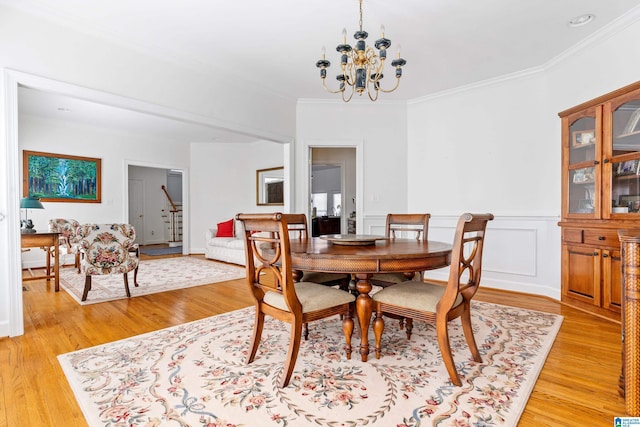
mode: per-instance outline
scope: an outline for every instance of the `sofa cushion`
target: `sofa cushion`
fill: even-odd
[[[232,249],[238,249],[243,251],[244,253],[244,244],[245,244],[243,239],[235,238],[234,239],[230,239],[225,245],[225,247]]]
[[[216,237],[234,237],[235,235],[234,224],[234,220],[233,218],[229,220],[224,222],[222,222],[217,224],[217,230]]]

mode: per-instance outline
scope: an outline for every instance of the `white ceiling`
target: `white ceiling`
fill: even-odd
[[[327,47],[327,57],[333,64],[328,71],[328,84],[333,85],[339,59],[335,47],[341,40],[341,31],[346,26],[349,42],[358,25],[358,0],[268,0],[223,1],[207,0],[108,0],[2,0],[29,12],[44,16],[64,25],[175,61],[209,72],[216,76],[231,71],[248,82],[291,99],[306,98],[335,99],[339,95],[330,95],[322,89],[316,64],[322,45]],[[379,99],[402,100],[413,99],[504,75],[544,66],[586,40],[604,35],[640,18],[639,0],[363,0],[363,29],[368,32],[370,45],[378,38],[381,23],[386,27],[385,36],[391,40],[390,57],[395,57],[397,45],[402,44],[402,56],[407,62],[400,87],[395,93],[381,95]],[[568,26],[569,19],[590,12],[597,17],[588,25],[575,28]],[[390,68],[386,74],[392,76],[393,72]]]

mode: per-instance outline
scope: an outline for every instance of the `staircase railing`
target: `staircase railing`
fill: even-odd
[[[169,236],[169,246],[177,246],[177,243],[182,243],[182,207],[174,203],[164,184],[161,187],[171,207],[169,211],[169,215],[163,215],[163,217],[167,218],[164,222],[168,224]]]

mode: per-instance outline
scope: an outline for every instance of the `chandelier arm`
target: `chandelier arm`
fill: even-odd
[[[326,79],[320,79],[322,80],[322,84],[326,91],[333,94],[343,92],[345,91],[340,89],[334,90],[330,89],[326,84]]]
[[[350,94],[348,98],[345,98],[345,90],[342,91],[342,99],[345,103],[350,101],[352,98],[355,91],[354,90],[354,86],[351,86],[351,90]]]
[[[391,89],[387,89],[379,88],[379,91],[386,93],[389,93],[394,91],[399,87],[400,81],[400,77],[396,77],[396,82],[395,86]]]
[[[367,89],[367,93],[369,97],[370,100],[374,102],[378,99],[379,91],[374,88],[374,90],[369,90],[369,86]],[[375,92],[375,97],[372,96],[372,92]]]
[[[353,57],[351,57],[351,62],[349,62],[346,66],[342,66],[342,72],[345,78],[345,83],[352,87],[355,86],[356,76]]]

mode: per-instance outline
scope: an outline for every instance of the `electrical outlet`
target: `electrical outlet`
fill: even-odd
[[[155,234],[155,230],[151,230],[151,235],[154,236]]]

